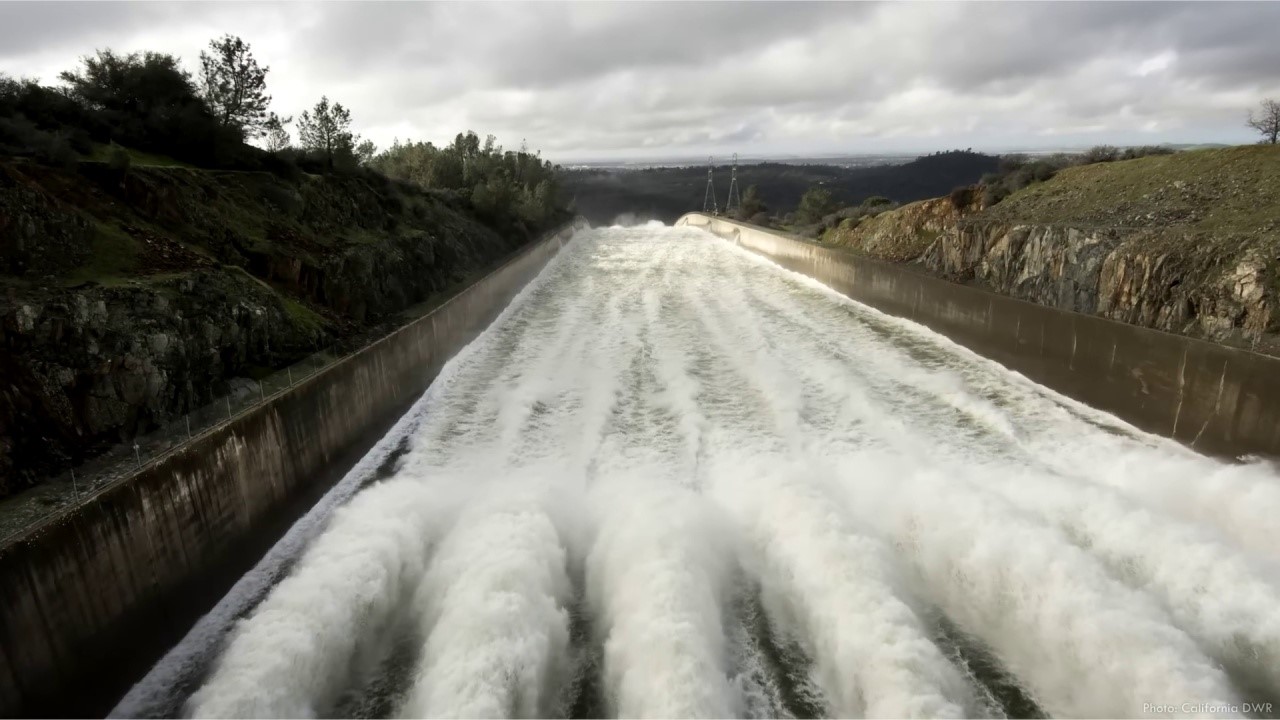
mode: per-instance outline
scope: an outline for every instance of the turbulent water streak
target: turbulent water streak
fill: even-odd
[[[1272,467],[1259,463],[1227,467],[1048,391],[918,326],[868,309],[700,231],[652,224],[582,233],[432,387],[427,405],[403,431],[408,446],[389,479],[358,494],[336,514],[289,574],[225,639],[207,628],[189,640],[226,648],[187,708],[196,715],[325,715],[346,696],[402,716],[535,716],[565,712],[657,716],[797,715],[946,716],[1036,711],[1087,716],[1144,716],[1152,704],[1193,715],[1238,715],[1240,698],[1280,698],[1280,566],[1275,553],[1280,484]],[[174,676],[162,663],[153,678]]]
[[[759,457],[736,467],[715,469],[715,494],[734,510],[756,540],[762,557],[759,572],[766,591],[786,597],[819,664],[829,703],[839,716],[959,717],[975,705],[958,672],[932,643],[914,612],[895,593],[891,561],[884,543],[855,529],[837,508],[802,476],[813,470],[788,468]]]
[[[701,500],[686,490],[639,476],[624,484],[604,480],[593,501],[602,526],[587,563],[588,594],[598,623],[604,630],[604,666],[607,688],[611,693],[613,709],[622,717],[725,717],[731,715],[732,699],[728,688],[722,614],[730,557],[715,518]]]
[[[569,631],[566,607],[571,591],[566,571],[566,554],[553,522],[526,488],[516,487],[487,498],[462,514],[450,535],[443,541],[422,583],[414,604],[423,610],[424,656],[414,687],[401,713],[409,717],[543,717],[552,710],[559,684],[565,678]]]
[[[322,713],[360,668],[360,657],[369,654],[415,582],[422,567],[433,529],[443,518],[426,487],[407,479],[388,482],[363,493],[336,513],[331,526],[314,544],[288,578],[281,582],[249,618],[236,625],[230,644],[209,681],[191,699],[192,713],[201,717],[306,717]]]

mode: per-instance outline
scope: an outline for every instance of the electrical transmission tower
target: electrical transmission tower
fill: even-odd
[[[714,215],[718,215],[718,205],[715,194],[713,182],[713,177],[714,165],[711,157],[709,155],[708,162],[708,171],[706,191],[704,194],[704,202],[703,213],[710,211]]]
[[[731,181],[726,202],[726,214],[729,214],[736,208],[741,211],[741,201],[740,192],[736,175],[738,160],[738,155],[734,152],[733,159],[733,163],[731,171]]]

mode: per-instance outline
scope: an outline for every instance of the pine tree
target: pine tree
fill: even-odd
[[[329,170],[333,169],[335,156],[352,153],[356,139],[350,130],[350,112],[339,103],[330,104],[326,95],[310,111],[303,111],[298,120],[298,131],[300,144],[306,150],[319,153],[324,156]]]
[[[289,148],[291,144],[291,138],[289,132],[285,129],[284,125],[291,122],[292,118],[280,118],[273,113],[265,124],[265,130],[266,150],[273,152],[278,152]]]
[[[200,80],[202,97],[222,125],[236,128],[245,137],[256,137],[270,131],[268,124],[272,116],[267,109],[272,98],[266,94],[266,77],[269,67],[260,67],[250,51],[250,45],[238,37],[227,35],[209,43],[210,52],[200,52]]]

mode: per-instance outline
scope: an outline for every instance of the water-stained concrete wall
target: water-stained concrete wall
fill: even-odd
[[[233,553],[246,554],[243,539],[271,524],[277,536],[309,505],[295,501],[313,499],[350,466],[422,394],[447,360],[476,337],[547,263],[582,224],[577,221],[541,239],[436,310],[270,400],[224,424],[0,548],[0,716],[76,716],[104,712],[140,670],[134,649],[151,641],[166,626],[188,627],[207,607],[180,598],[217,595],[209,575]]]
[[[1114,414],[1147,431],[1175,439],[1208,454],[1231,457],[1254,454],[1280,457],[1280,359],[1098,317],[1043,306],[939,279],[910,267],[882,262],[778,232],[694,212],[681,218],[677,223],[703,227],[789,269],[810,276],[853,299],[890,314],[912,320],[1065,395]]]

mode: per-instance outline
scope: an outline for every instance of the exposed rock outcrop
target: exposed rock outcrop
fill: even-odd
[[[177,168],[136,168],[124,174],[90,163],[66,172],[19,162],[0,162],[0,498],[119,442],[173,420],[250,380],[334,343],[350,343],[393,320],[395,314],[484,269],[529,238],[503,237],[476,219],[466,202],[373,177],[305,176],[290,180],[263,173],[210,172]]]
[[[1025,189],[992,207],[957,210],[947,197],[915,203],[871,218],[851,230],[835,233],[828,241],[886,260],[913,263],[939,276],[1038,303],[1280,355],[1280,200],[1275,181],[1280,178],[1280,152],[1269,148],[1249,147],[1187,153],[1069,169],[1048,182]]]
[[[919,257],[942,233],[954,227],[965,213],[960,212],[949,198],[937,198],[911,203],[900,208],[862,219],[853,229],[843,229],[832,234],[831,243],[845,245],[880,258],[897,262],[907,262]]]
[[[1276,241],[1256,238],[1210,239],[1175,229],[1091,229],[1037,225],[1008,226],[971,221],[942,233],[917,260],[923,267],[949,279],[970,283],[1026,300],[1139,325],[1279,354],[1274,273],[1278,261]]]
[[[0,344],[4,349],[2,389],[5,409],[0,415],[0,435],[7,436],[14,480],[24,486],[101,445],[124,440],[210,401],[214,393],[227,389],[226,380],[251,367],[306,354],[326,338],[321,328],[296,321],[272,291],[242,273],[201,270],[180,278],[120,287],[85,286],[74,291],[27,295],[13,305],[0,304]]]

